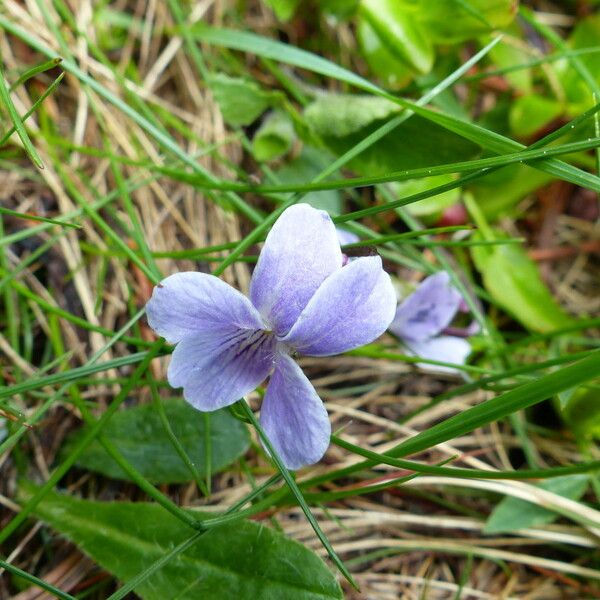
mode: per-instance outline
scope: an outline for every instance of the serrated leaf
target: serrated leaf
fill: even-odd
[[[523,248],[515,244],[504,244],[491,246],[472,246],[471,252],[475,265],[483,277],[485,287],[495,301],[505,310],[525,326],[533,331],[544,332],[570,325],[572,320],[557,303],[541,278],[537,266],[527,255]],[[497,240],[507,236],[498,232],[494,235]],[[474,239],[484,239],[479,234]]]
[[[555,520],[560,515],[541,506],[513,497],[506,497],[496,506],[487,521],[483,531],[488,534],[513,531],[530,527],[548,524]],[[550,479],[538,484],[540,488],[573,500],[579,500],[585,492],[589,483],[589,477],[585,475],[569,475]]]
[[[241,125],[248,125],[255,121],[273,102],[274,93],[263,90],[255,83],[246,79],[230,77],[224,74],[214,74],[209,79],[209,85],[218,104],[224,119],[227,123],[234,126]]]
[[[127,409],[116,413],[105,427],[104,434],[133,466],[149,480],[155,483],[182,483],[192,480],[190,472],[175,449],[164,428],[154,405],[149,404]],[[162,401],[170,426],[200,475],[205,475],[205,423],[204,414],[196,410],[180,398]],[[225,468],[246,452],[249,446],[249,435],[246,427],[225,410],[210,412],[211,464],[211,472],[217,472]],[[78,466],[118,479],[127,479],[126,475],[103,448],[97,439],[85,449],[77,461]],[[68,437],[64,453],[88,431],[86,426]]]
[[[241,520],[212,529],[203,535],[190,547],[139,584],[134,590],[145,600],[163,600],[176,597],[180,600],[220,600],[224,598],[274,600],[289,598],[301,600],[329,600],[342,598],[341,590],[335,578],[320,558],[300,544],[258,523]],[[58,493],[49,493],[33,512],[37,517],[71,540],[100,565],[124,582],[131,580],[193,534],[193,530],[158,505],[145,503],[81,501]],[[197,518],[202,516],[194,511]]]

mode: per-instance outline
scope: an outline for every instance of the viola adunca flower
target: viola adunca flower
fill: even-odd
[[[184,398],[198,410],[211,411],[233,404],[270,376],[260,413],[260,421],[273,446],[289,469],[295,469],[319,461],[329,445],[331,427],[324,405],[311,384],[293,358],[297,355],[320,357],[339,354],[373,341],[390,325],[396,311],[396,297],[389,275],[383,270],[380,256],[359,257],[345,265],[334,225],[327,213],[304,204],[297,204],[284,211],[275,223],[267,237],[253,274],[248,298],[215,276],[196,272],[184,272],[171,275],[156,286],[147,307],[148,322],[154,331],[176,346],[168,370],[168,382],[174,387],[182,387]]]

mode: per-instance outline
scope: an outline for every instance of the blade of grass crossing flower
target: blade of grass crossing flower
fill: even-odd
[[[2,70],[0,68],[0,98],[6,109],[17,133],[22,142],[26,152],[32,161],[38,168],[43,169],[43,164],[39,156],[28,135],[22,120],[10,96],[9,90],[6,84]]]
[[[354,588],[358,590],[358,587],[352,576],[331,545],[311,511],[294,479],[279,457],[256,417],[248,405],[245,400],[239,400],[239,406],[256,429],[272,460],[275,464],[313,529],[324,547],[327,551],[329,556],[338,569]]]
[[[41,579],[11,564],[0,558],[0,567],[8,571],[12,574],[26,580],[56,597],[65,600],[76,600],[76,598]]]

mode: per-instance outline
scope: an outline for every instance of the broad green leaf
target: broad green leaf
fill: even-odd
[[[477,37],[494,29],[505,27],[513,21],[518,9],[518,0],[420,0],[420,9],[418,13],[418,17],[427,35],[436,43],[458,42]]]
[[[314,179],[330,164],[334,161],[333,155],[329,152],[305,145],[297,158],[286,164],[275,173],[280,184],[301,184]],[[340,215],[342,209],[341,196],[339,190],[325,190],[327,191],[310,192],[303,196],[303,201],[318,209],[325,210],[332,216]]]
[[[499,217],[512,213],[519,202],[526,196],[553,180],[551,175],[542,171],[533,170],[524,165],[510,165],[489,175],[468,187],[488,221],[494,221]]]
[[[422,29],[416,17],[416,4],[408,0],[361,0],[360,14],[370,25],[390,53],[409,67],[419,73],[427,73],[432,69],[434,58],[434,51],[429,37]]]
[[[539,505],[514,497],[506,497],[496,506],[487,521],[483,531],[488,534],[507,532],[551,523],[560,515]],[[589,484],[589,475],[568,475],[547,480],[539,484],[540,488],[573,500],[579,500],[585,492]]]
[[[560,395],[559,400],[559,411],[575,436],[578,438],[587,438],[600,437],[600,387],[597,385],[588,386],[580,386]]]
[[[495,301],[505,310],[526,327],[533,331],[544,332],[570,325],[573,321],[556,302],[541,278],[537,266],[527,255],[523,248],[514,244],[489,246],[475,246],[470,249],[476,267],[482,275],[485,287]],[[498,232],[494,237],[499,240],[506,236]],[[473,239],[484,239],[479,235],[475,235]]]
[[[220,108],[224,120],[231,125],[248,125],[253,122],[271,105],[273,98],[273,93],[262,90],[256,83],[245,79],[230,77],[224,74],[216,74],[209,77],[209,85]]]
[[[364,151],[355,159],[349,163],[350,167],[360,173],[371,175],[378,175],[397,170],[424,167],[472,158],[480,151],[478,146],[421,117],[415,115],[397,127],[391,135],[387,135]],[[320,97],[307,107],[304,114],[307,123],[311,130],[321,138],[333,152],[340,155],[353,147],[397,113],[398,107],[385,99],[371,96],[343,94],[328,94]]]
[[[309,127],[325,138],[343,138],[359,131],[375,121],[386,119],[402,110],[399,106],[384,98],[374,96],[346,94],[326,94],[319,97],[313,102],[307,106],[304,112],[304,116]]]
[[[444,210],[459,201],[461,194],[461,188],[455,188],[442,193],[408,205],[404,208],[414,216],[430,218],[439,216]],[[448,174],[418,179],[412,179],[407,181],[391,183],[390,185],[393,190],[396,197],[407,197],[450,182],[456,179],[456,176]]]
[[[296,11],[302,0],[264,0],[267,5],[271,7],[277,17],[281,21],[287,21],[293,16]]]
[[[573,107],[573,112],[580,112],[583,107],[587,107],[593,104],[592,95],[589,86],[569,61],[566,59],[557,64],[557,69],[569,101],[582,107]],[[567,41],[570,48],[576,50],[600,46],[600,15],[593,15],[579,21]],[[600,52],[586,55],[579,56],[578,60],[595,78],[596,82],[600,83]]]
[[[490,51],[490,57],[494,65],[498,68],[508,68],[522,65],[531,60],[531,53],[525,52],[524,48],[504,39]],[[520,68],[517,70],[506,73],[502,76],[515,88],[525,94],[531,93],[533,86],[532,68]],[[509,32],[518,36],[518,28],[514,25],[509,28]]]
[[[511,128],[514,134],[522,138],[528,138],[536,133],[562,114],[563,110],[562,104],[556,100],[535,94],[518,97],[512,104],[510,111],[509,119]]]
[[[343,598],[340,587],[321,559],[302,545],[258,523],[241,520],[209,530],[199,538],[193,545],[143,581],[134,591],[145,600],[163,600],[176,597],[180,600],[221,600],[226,597],[241,600],[279,600],[285,598],[304,600],[326,600]],[[137,576],[174,547],[189,538],[195,532],[157,504],[141,503],[88,501],[50,492],[34,511],[34,515],[68,538],[101,566],[125,582]]]
[[[364,57],[368,64],[371,71],[381,79],[386,87],[397,89],[403,87],[408,84],[414,75],[407,65],[395,57],[382,42],[380,38],[370,24],[365,19],[360,19],[357,25],[357,37]]]
[[[292,147],[295,137],[295,132],[293,124],[291,120],[287,114],[281,111],[276,111],[268,115],[255,134],[252,141],[252,146],[254,157],[259,161],[268,161],[279,157],[287,153]]]
[[[123,410],[115,414],[104,430],[105,437],[109,439],[129,462],[149,480],[156,483],[177,483],[191,481],[191,474],[174,447],[165,430],[153,403]],[[204,475],[205,463],[205,422],[204,415],[179,398],[162,401],[170,426],[200,475]],[[210,413],[211,463],[211,472],[219,472],[245,453],[249,446],[249,437],[246,427],[225,410]],[[80,467],[95,471],[116,479],[127,479],[126,475],[103,448],[99,441],[95,440],[81,455],[76,464]],[[65,453],[87,433],[87,427],[83,427],[68,438]]]

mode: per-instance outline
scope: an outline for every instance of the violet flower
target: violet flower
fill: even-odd
[[[328,214],[302,203],[286,209],[273,226],[261,252],[251,280],[249,299],[215,276],[194,272],[173,274],[156,286],[147,307],[148,324],[175,347],[167,373],[170,386],[183,388],[184,398],[198,410],[211,411],[230,405],[253,390],[271,374],[261,409],[260,422],[274,447],[288,468],[295,469],[319,461],[329,445],[331,427],[325,407],[311,384],[291,356],[296,353],[316,357],[335,355],[371,342],[382,334],[393,319],[396,301],[392,284],[378,256],[359,258],[344,266],[335,228]]]
[[[427,359],[464,365],[471,350],[470,344],[462,337],[454,335],[443,335],[459,309],[464,309],[464,302],[459,292],[451,286],[449,274],[441,271],[424,279],[416,290],[398,305],[394,319],[389,330],[400,338],[412,354]],[[418,365],[427,370],[447,372],[457,372],[452,368],[424,363]],[[465,334],[474,333],[467,328]]]

